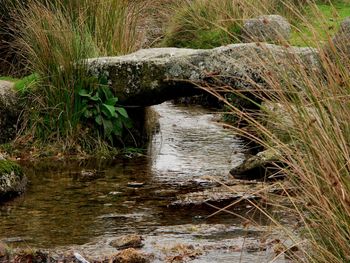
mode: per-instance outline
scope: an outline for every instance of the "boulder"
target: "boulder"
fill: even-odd
[[[0,155],[0,201],[16,195],[18,195],[24,192],[27,184],[27,179],[22,170],[20,166],[13,161],[7,160]]]
[[[283,74],[293,70],[294,63],[301,63],[311,70],[319,70],[319,56],[317,50],[310,48],[286,47],[262,43],[241,43],[205,50],[174,48],[157,48],[140,50],[128,55],[117,57],[106,57],[90,59],[87,62],[91,74],[97,77],[106,79],[109,85],[119,99],[120,104],[132,106],[148,106],[157,104],[180,97],[201,93],[197,86],[228,86],[247,91],[253,87],[267,85],[264,76],[277,68]]]
[[[282,157],[280,153],[275,149],[272,148],[265,150],[254,155],[250,156],[243,161],[243,163],[234,168],[230,170],[230,174],[237,179],[244,179],[248,180],[261,179],[266,179],[272,175],[280,175],[278,166],[275,164],[280,164]]]
[[[125,249],[119,252],[110,258],[109,263],[148,263],[152,260],[150,260],[151,256],[149,255],[147,255],[133,248],[127,248],[129,249]]]
[[[289,143],[294,132],[294,129],[299,129],[299,127],[295,124],[301,122],[310,124],[314,123],[318,123],[318,125],[322,126],[322,114],[314,107],[302,105],[298,106],[292,103],[291,102],[287,104],[286,102],[282,103],[270,101],[265,100],[262,104],[261,108],[263,113],[259,115],[264,126],[276,136],[280,140],[285,143]],[[325,116],[329,113],[325,112],[324,111],[323,116]]]
[[[6,143],[13,139],[16,135],[17,130],[18,120],[21,110],[19,106],[19,98],[16,92],[13,87],[13,82],[3,81],[0,80],[0,144]]]
[[[290,37],[291,31],[291,26],[287,19],[279,15],[263,15],[265,16],[260,16],[256,18],[246,20],[243,26],[242,31],[242,38],[244,42],[263,42],[282,43],[288,41]]]
[[[348,17],[341,23],[339,31],[338,31],[332,39],[332,40],[331,44],[326,46],[326,52],[333,60],[335,57],[334,55],[335,51],[338,55],[335,58],[349,65],[350,59],[350,17]]]

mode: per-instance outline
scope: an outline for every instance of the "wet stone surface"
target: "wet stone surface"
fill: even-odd
[[[142,236],[133,234],[131,234],[129,235],[122,236],[120,237],[115,239],[110,242],[110,246],[111,246],[119,250],[129,248],[140,248],[144,245],[142,243],[143,239]]]

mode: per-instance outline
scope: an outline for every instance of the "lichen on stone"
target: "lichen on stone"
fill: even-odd
[[[1,202],[3,198],[7,199],[9,197],[17,195],[23,192],[24,192],[27,181],[22,169],[19,165],[14,162],[9,160],[3,159],[4,160],[0,160],[0,200]]]

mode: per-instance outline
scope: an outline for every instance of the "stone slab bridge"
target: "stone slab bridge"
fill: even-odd
[[[110,88],[119,99],[119,103],[127,108],[130,118],[134,120],[136,130],[143,134],[144,125],[148,119],[146,107],[181,97],[194,95],[204,91],[200,87],[225,87],[229,86],[237,89],[249,91],[250,88],[255,88],[257,84],[268,86],[264,77],[273,73],[277,75],[293,74],[293,65],[300,62],[311,72],[320,71],[318,52],[311,48],[285,47],[260,43],[246,43],[242,44],[234,44],[206,50],[167,48],[144,49],[128,55],[116,57],[106,57],[87,59],[88,69],[93,76],[107,78]],[[0,85],[0,143],[4,143],[15,137],[21,110],[18,95],[10,84],[6,85]]]
[[[304,64],[306,68],[317,71],[319,67],[318,62],[318,54],[313,48],[284,47],[270,44],[256,43],[245,43],[241,44],[234,44],[206,50],[171,48],[161,48],[143,49],[128,55],[116,57],[102,57],[87,60],[89,71],[96,77],[107,77],[109,85],[123,106],[131,106],[144,107],[157,104],[180,97],[197,94],[202,90],[197,87],[209,86],[223,87],[228,85],[236,89],[248,90],[257,84],[266,85],[264,75],[267,71],[284,74],[292,69],[291,65],[298,63]]]

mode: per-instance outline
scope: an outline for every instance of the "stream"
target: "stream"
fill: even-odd
[[[261,237],[270,229],[264,217],[249,206],[239,206],[234,212],[244,217],[252,217],[261,225],[247,228],[242,218],[226,213],[208,217],[217,210],[207,205],[186,207],[171,205],[179,195],[209,189],[216,185],[218,181],[227,179],[229,169],[243,161],[245,149],[242,141],[215,121],[216,115],[208,110],[195,106],[178,106],[168,102],[153,107],[159,114],[160,131],[153,135],[147,155],[120,158],[113,161],[96,160],[68,161],[51,161],[25,165],[25,170],[30,182],[26,193],[12,201],[0,206],[0,240],[14,248],[24,248],[33,247],[51,251],[55,254],[77,251],[90,259],[115,253],[116,249],[108,244],[116,237],[132,233],[142,235],[144,239],[142,251],[153,255],[152,262],[173,262],[169,259],[181,254],[186,263],[186,257],[193,262],[268,262],[275,257],[271,247],[261,249]],[[284,257],[276,259],[274,262],[285,262]],[[93,169],[93,175],[88,174]]]

